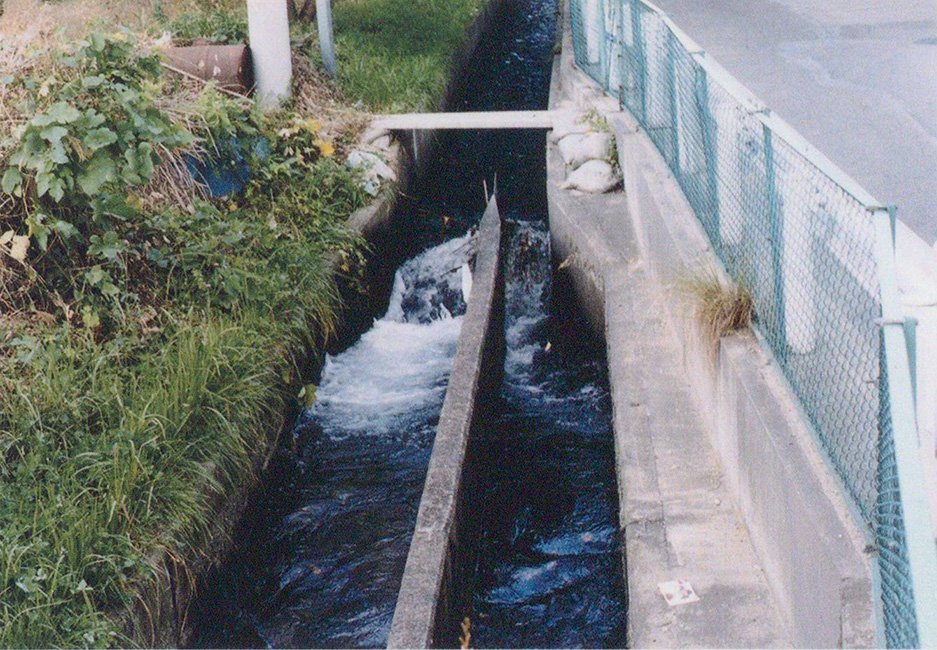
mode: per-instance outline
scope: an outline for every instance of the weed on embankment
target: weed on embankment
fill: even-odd
[[[243,3],[163,1],[11,0],[0,25],[0,257],[0,647],[108,647],[130,645],[112,616],[158,579],[154,561],[162,551],[185,564],[205,555],[214,502],[253,479],[251,467],[301,381],[298,356],[334,330],[339,297],[334,272],[354,274],[362,259],[362,241],[342,225],[366,200],[357,175],[339,162],[365,118],[349,105],[414,110],[433,106],[445,85],[450,58],[484,0],[336,1],[335,16],[341,70],[338,86],[317,71],[313,23],[294,26],[295,79],[294,98],[271,116],[257,115],[251,102],[227,96],[199,82],[165,76],[148,51],[166,29],[182,44],[196,38],[225,43],[243,38]],[[189,157],[225,160],[241,156],[254,174],[239,196],[212,199],[186,170]],[[32,43],[5,37],[11,31],[27,35],[32,28]],[[62,39],[60,28],[79,41]]]

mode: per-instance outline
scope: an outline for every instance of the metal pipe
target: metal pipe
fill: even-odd
[[[214,81],[220,88],[246,95],[254,87],[254,77],[250,49],[244,45],[212,45],[206,46],[172,47],[164,49],[161,53],[165,58],[167,68],[204,81]]]
[[[317,25],[321,54],[324,67],[329,75],[333,77],[337,76],[337,67],[332,18],[331,5],[331,0],[316,0],[317,10]]]

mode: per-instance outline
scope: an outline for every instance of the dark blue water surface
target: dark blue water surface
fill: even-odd
[[[505,256],[505,327],[506,349],[501,399],[492,424],[480,428],[484,476],[480,539],[470,618],[473,647],[620,647],[625,643],[624,593],[610,399],[602,348],[591,336],[587,324],[569,307],[569,287],[553,285],[548,231],[544,223],[527,221],[512,224]]]

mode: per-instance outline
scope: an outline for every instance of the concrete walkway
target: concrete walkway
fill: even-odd
[[[604,318],[613,401],[623,534],[629,595],[629,646],[634,647],[777,647],[791,644],[743,522],[738,515],[687,385],[682,358],[663,316],[662,296],[644,269],[630,228],[624,195],[577,196],[551,188],[551,227],[559,254],[570,257],[575,284],[604,286]],[[658,588],[662,581],[688,580],[701,600],[670,607]],[[562,165],[554,151],[551,166]]]

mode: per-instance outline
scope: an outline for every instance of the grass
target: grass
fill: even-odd
[[[313,343],[308,333],[333,329],[338,296],[329,260],[331,251],[345,251],[352,238],[339,224],[362,201],[354,191],[337,197],[335,168],[312,173],[308,187],[298,186],[274,199],[258,195],[254,219],[277,213],[286,241],[273,249],[255,243],[238,253],[232,267],[254,278],[255,288],[228,307],[203,303],[205,294],[195,289],[182,289],[154,320],[160,328],[153,334],[131,323],[100,340],[93,331],[64,324],[43,330],[23,326],[7,334],[0,370],[0,450],[3,454],[0,497],[0,647],[106,647],[128,645],[110,617],[140,586],[159,584],[159,567],[150,563],[161,548],[185,564],[198,560],[207,550],[212,500],[251,480],[251,462],[267,447],[267,434],[281,422],[284,408],[302,381],[291,354]],[[299,200],[308,207],[302,213],[289,206]]]
[[[750,327],[754,316],[754,308],[751,294],[744,286],[724,283],[715,267],[707,267],[689,273],[677,282],[678,290],[688,301],[692,307],[695,321],[703,340],[710,352],[711,358],[715,359],[721,339],[730,334]]]
[[[159,350],[99,343],[64,331],[45,339],[30,363],[21,365],[18,378],[4,372],[0,385],[7,398],[0,402],[0,417],[3,421],[4,475],[0,488],[0,571],[3,575],[1,645],[5,647],[103,647],[125,644],[106,613],[126,601],[133,586],[156,579],[156,567],[146,563],[156,548],[180,550],[198,548],[210,529],[207,502],[211,494],[231,489],[248,474],[251,452],[264,444],[263,435],[269,422],[278,420],[281,397],[267,339],[258,320],[196,314],[177,323]],[[209,472],[208,460],[221,470]]]
[[[301,357],[334,330],[339,300],[334,269],[352,274],[363,258],[361,241],[342,224],[366,200],[354,174],[338,162],[363,122],[353,103],[376,111],[429,109],[436,105],[446,84],[450,58],[485,0],[343,0],[334,4],[340,71],[336,86],[315,69],[314,25],[299,26],[294,35],[298,55],[294,99],[262,127],[265,134],[279,144],[242,198],[206,201],[197,187],[180,180],[180,153],[166,151],[150,185],[128,188],[135,217],[108,225],[119,233],[117,257],[102,263],[86,251],[66,251],[55,237],[46,252],[33,243],[24,262],[0,257],[0,647],[118,647],[132,645],[114,620],[146,588],[165,588],[156,559],[164,552],[183,565],[203,559],[214,524],[211,505],[254,480],[251,467],[303,382]],[[223,40],[241,36],[241,1],[125,0],[7,0],[0,24],[0,61],[7,73],[43,80],[51,76],[36,52],[96,29],[128,28],[144,49],[165,29],[176,30],[182,42],[200,36]],[[199,85],[175,80],[155,98],[157,108],[190,132],[210,135],[212,120],[229,118],[241,109],[204,93]],[[0,85],[0,177],[15,143],[15,128],[32,118],[21,87]],[[31,208],[24,200],[0,193],[0,232],[26,233]],[[90,299],[84,280],[98,263],[111,272],[120,296]],[[55,206],[55,216],[70,220],[80,208]],[[162,268],[164,248],[172,263]]]
[[[334,19],[339,83],[349,100],[360,101],[368,110],[392,112],[433,110],[446,87],[450,61],[455,50],[462,44],[466,30],[487,0],[411,0],[404,2],[393,0],[347,0],[334,5]]]

